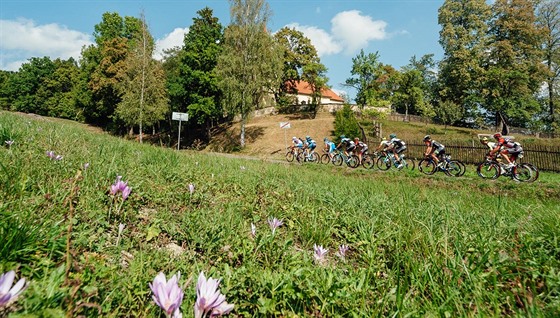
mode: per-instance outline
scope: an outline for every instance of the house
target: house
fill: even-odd
[[[295,90],[297,91],[296,100],[296,104],[300,105],[304,105],[311,104],[312,100],[312,91],[311,86],[308,82],[302,81],[297,81],[295,84]],[[324,88],[321,93],[321,97],[320,104],[325,105],[331,104],[340,105],[344,104],[344,99],[339,96],[334,92],[330,89]]]

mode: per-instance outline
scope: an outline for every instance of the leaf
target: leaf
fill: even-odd
[[[148,230],[146,240],[148,242],[159,235],[161,233],[161,229],[156,225],[152,225]]]

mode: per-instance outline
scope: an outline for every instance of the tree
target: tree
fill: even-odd
[[[547,72],[545,81],[546,81],[548,109],[548,122],[554,126],[556,113],[556,102],[559,97],[560,73],[560,1],[556,0],[544,1],[539,5],[537,18],[539,23],[542,27],[544,32],[543,43],[542,45]]]
[[[302,32],[292,28],[284,27],[275,33],[274,37],[283,49],[283,72],[281,73],[280,86],[274,93],[277,104],[281,106],[291,105],[294,101],[292,94],[297,94],[296,87],[296,83],[305,77],[312,78],[311,74],[305,74],[308,72],[314,72],[317,68],[321,68],[320,59],[317,52],[310,39],[306,37]]]
[[[461,107],[450,100],[446,100],[439,103],[434,109],[435,113],[437,117],[445,126],[446,129],[448,125],[453,123],[461,118],[462,112]]]
[[[123,80],[126,73],[126,65],[125,60],[130,50],[135,44],[128,39],[141,38],[141,21],[133,17],[122,18],[118,13],[111,13],[105,12],[102,17],[102,21],[94,27],[94,38],[96,44],[82,49],[82,59],[80,63],[82,74],[79,85],[82,89],[78,97],[79,104],[84,110],[86,121],[105,127],[118,119],[114,114],[115,109],[121,101],[120,91],[118,85]]]
[[[397,111],[404,112],[406,117],[410,114],[418,115],[428,117],[432,117],[434,113],[431,103],[433,99],[431,92],[433,89],[435,81],[435,75],[432,68],[435,64],[432,59],[432,55],[425,55],[418,61],[414,55],[411,59],[409,64],[402,68],[401,72],[393,79],[395,82],[395,89],[392,97],[392,101]]]
[[[440,37],[440,43],[444,51],[444,56],[440,63],[438,76],[440,89],[439,94],[441,100],[449,100],[462,107],[463,112],[462,117],[463,121],[471,120],[477,116],[480,100],[479,96],[482,89],[482,81],[484,70],[482,62],[485,55],[488,41],[488,21],[491,16],[491,10],[486,0],[446,0],[439,10],[438,15],[438,22],[441,26]]]
[[[193,19],[193,23],[185,37],[183,47],[178,51],[177,58],[176,74],[169,77],[169,84],[172,88],[170,92],[173,110],[188,112],[196,123],[204,126],[206,133],[206,138],[210,138],[210,129],[213,123],[219,121],[223,116],[223,111],[220,104],[221,96],[215,69],[217,64],[218,57],[222,50],[223,34],[223,28],[218,19],[213,16],[213,11],[207,7],[197,12],[198,16]]]
[[[47,106],[45,102],[48,97],[45,93],[37,94],[43,90],[42,86],[55,71],[56,67],[55,63],[47,57],[39,58],[34,57],[28,60],[28,62],[23,64],[18,71],[14,75],[9,77],[4,89],[4,91],[8,97],[8,101],[11,106],[11,110],[47,116],[48,112]]]
[[[493,6],[494,16],[490,24],[490,32],[492,39],[489,48],[489,53],[486,60],[486,73],[483,94],[485,100],[484,107],[498,126],[504,123],[504,117],[512,125],[523,127],[528,123],[540,108],[536,95],[542,84],[545,72],[542,62],[542,52],[540,46],[542,42],[542,30],[537,25],[533,3],[529,0],[496,0]]]
[[[165,118],[165,114],[168,112],[167,93],[165,89],[165,76],[161,64],[152,58],[154,49],[154,41],[147,27],[144,14],[142,14],[140,20],[142,24],[140,36],[132,39],[132,50],[124,61],[126,65],[126,70],[122,80],[118,85],[121,96],[121,101],[118,105],[115,111],[116,115],[131,128],[131,133],[133,125],[138,125],[139,129],[139,142],[143,143],[143,131],[144,125],[148,126],[152,126]]]
[[[282,70],[282,49],[276,43],[266,29],[270,13],[269,5],[263,0],[230,0],[231,24],[225,29],[223,53],[218,57],[217,73],[220,78],[219,84],[225,95],[224,103],[227,111],[231,114],[239,114],[241,118],[241,124],[240,145],[242,149],[245,145],[245,124],[250,113],[261,101],[265,92],[272,92],[279,84],[278,75]]]
[[[365,54],[363,48],[358,55],[352,59],[353,64],[351,72],[352,76],[346,80],[345,85],[353,88],[357,91],[355,100],[362,110],[366,105],[378,105],[380,101],[382,79],[384,74],[384,65],[379,62],[379,56],[378,52],[374,53]]]
[[[312,94],[311,104],[309,106],[311,107],[312,117],[315,118],[318,108],[321,103],[322,93],[327,87],[328,78],[326,76],[327,69],[322,63],[318,62],[313,62],[304,66],[303,71],[302,80],[306,81],[309,84]]]
[[[76,100],[77,88],[77,84],[79,77],[79,69],[76,61],[72,57],[68,60],[57,59],[53,62],[55,67],[54,72],[44,79],[37,93],[40,98],[44,100],[44,105],[48,116],[54,117],[65,118],[79,121],[83,121],[83,114],[77,107]]]

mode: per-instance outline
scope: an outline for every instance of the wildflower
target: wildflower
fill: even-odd
[[[315,259],[319,262],[323,262],[328,251],[329,250],[322,247],[324,246],[314,244],[314,255]]]
[[[276,229],[277,228],[282,225],[283,225],[283,222],[274,217],[275,218],[269,218],[268,221],[270,228],[272,229],[272,233],[274,234]]]
[[[83,170],[87,170],[89,168],[90,164],[91,163],[87,162],[83,164]]]
[[[179,287],[178,282],[180,278],[180,272],[172,276],[167,282],[165,276],[161,271],[154,279],[153,283],[149,284],[150,288],[154,294],[153,297],[154,302],[163,310],[168,317],[181,317],[180,308],[184,294],[181,288]]]
[[[201,318],[207,315],[213,317],[228,314],[234,308],[234,304],[228,304],[225,300],[225,296],[218,290],[220,281],[212,278],[206,278],[202,271],[199,276],[196,289],[197,295],[197,299],[194,306],[194,314],[195,318]]]
[[[188,185],[188,187],[190,194],[193,194],[195,189],[194,183],[193,185],[192,183]]]
[[[240,166],[241,171],[242,170],[246,170],[246,167],[244,166]]]
[[[5,143],[9,148],[13,143],[14,145],[14,141],[12,140],[7,140],[6,139]]]
[[[13,270],[8,272],[1,275],[0,278],[0,308],[8,305],[12,302],[16,300],[16,299],[27,287],[26,280],[22,278],[12,287],[13,282],[15,277],[15,273]]]
[[[345,259],[346,254],[349,249],[350,248],[346,245],[343,244],[339,246],[339,249],[336,255],[338,255],[340,258]]]
[[[58,161],[63,159],[63,156],[59,155],[55,155],[57,156],[53,159],[56,160]]]
[[[251,224],[251,234],[254,238],[256,235],[256,227],[252,222]]]
[[[129,182],[124,182],[121,180],[123,176],[117,176],[117,178],[115,182],[111,187],[110,193],[111,195],[115,195],[121,191],[123,200],[126,200],[130,193],[131,193],[131,188],[126,184]]]
[[[46,154],[50,159],[54,159],[56,157],[54,151],[47,151]]]

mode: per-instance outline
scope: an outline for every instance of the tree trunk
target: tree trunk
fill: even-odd
[[[245,121],[245,116],[246,115],[242,114],[241,125],[240,143],[240,147],[243,148],[245,147],[245,125],[246,119]]]
[[[550,119],[551,123],[554,123],[555,122],[555,118],[554,114],[555,112],[554,97],[554,91],[552,83],[549,83],[548,87],[549,103]]]

